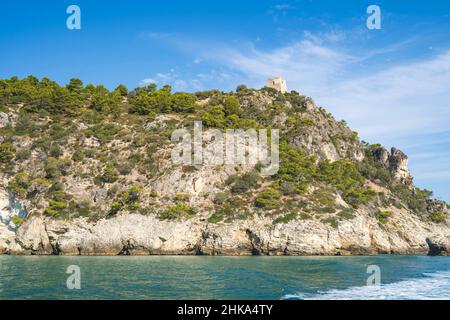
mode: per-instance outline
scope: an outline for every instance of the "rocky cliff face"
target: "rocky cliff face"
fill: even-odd
[[[201,219],[193,219],[181,221],[162,221],[154,216],[145,216],[137,214],[126,214],[107,220],[91,223],[79,218],[72,221],[58,221],[37,217],[30,218],[19,230],[16,236],[10,232],[0,243],[4,253],[19,254],[102,255],[133,255],[170,254],[242,255],[367,255],[383,253],[411,254],[415,253],[448,254],[450,240],[448,236],[448,228],[424,223],[413,218],[404,210],[396,210],[389,226],[380,226],[376,219],[368,217],[367,212],[362,212],[350,221],[345,221],[335,228],[313,220],[307,221],[295,220],[290,222],[273,225],[270,218],[260,217],[228,224],[213,224]]]
[[[397,253],[416,253],[449,254],[450,228],[448,204],[431,198],[429,192],[416,188],[407,167],[409,158],[401,151],[393,147],[390,152],[381,146],[361,144],[357,135],[343,121],[339,122],[311,99],[294,92],[283,94],[269,90],[241,89],[238,93],[204,92],[193,94],[172,94],[166,89],[133,92],[121,98],[113,114],[99,110],[94,89],[80,88],[70,96],[78,94],[87,99],[79,110],[71,110],[66,114],[36,112],[29,101],[7,103],[0,115],[0,253],[13,254],[105,255],[170,254],[239,255],[331,255]],[[193,121],[201,121],[205,129],[280,128],[280,171],[272,176],[262,176],[254,164],[175,165],[170,156],[176,144],[170,137],[174,130],[182,128],[192,129]],[[257,146],[251,145],[246,150],[251,154]],[[204,140],[202,146],[207,147],[213,142]]]

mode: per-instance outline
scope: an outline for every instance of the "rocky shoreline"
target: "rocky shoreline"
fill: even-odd
[[[178,221],[162,221],[154,216],[145,216],[138,214],[123,214],[111,219],[104,219],[92,224],[81,218],[70,221],[57,220],[39,217],[30,217],[16,232],[0,226],[0,253],[16,255],[79,255],[92,256],[137,255],[227,255],[231,256],[254,255],[326,255],[330,256],[339,255],[412,254],[449,255],[450,247],[449,227],[445,226],[438,226],[415,219],[405,211],[397,210],[389,225],[382,225],[362,212],[353,219],[342,223],[336,228],[310,220],[306,221],[300,220],[292,221],[287,224],[272,224],[270,219],[262,217],[230,223],[212,224],[201,218]]]

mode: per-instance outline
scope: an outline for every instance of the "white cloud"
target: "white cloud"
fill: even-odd
[[[148,78],[141,80],[139,84],[141,85],[145,85],[143,86],[153,83],[158,83],[158,81],[152,78]]]

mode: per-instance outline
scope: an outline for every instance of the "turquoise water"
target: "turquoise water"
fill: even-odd
[[[391,299],[420,299],[435,298],[450,299],[450,257],[404,256],[342,257],[240,257],[176,256],[172,257],[158,256],[135,257],[131,256],[107,257],[12,256],[0,256],[0,299],[200,299]],[[66,271],[69,265],[76,265],[80,267],[81,275],[81,290],[69,290],[66,285],[67,276]],[[366,287],[367,265],[379,265],[381,272],[381,287]]]

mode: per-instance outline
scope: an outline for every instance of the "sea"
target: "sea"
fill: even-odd
[[[73,257],[59,256],[5,256],[0,256],[0,299],[138,299],[142,300],[159,299],[315,299],[363,300],[372,299],[450,299],[450,257],[436,257],[409,255],[349,256],[331,257],[258,256],[238,257],[206,256],[127,256],[99,257],[77,256]]]

